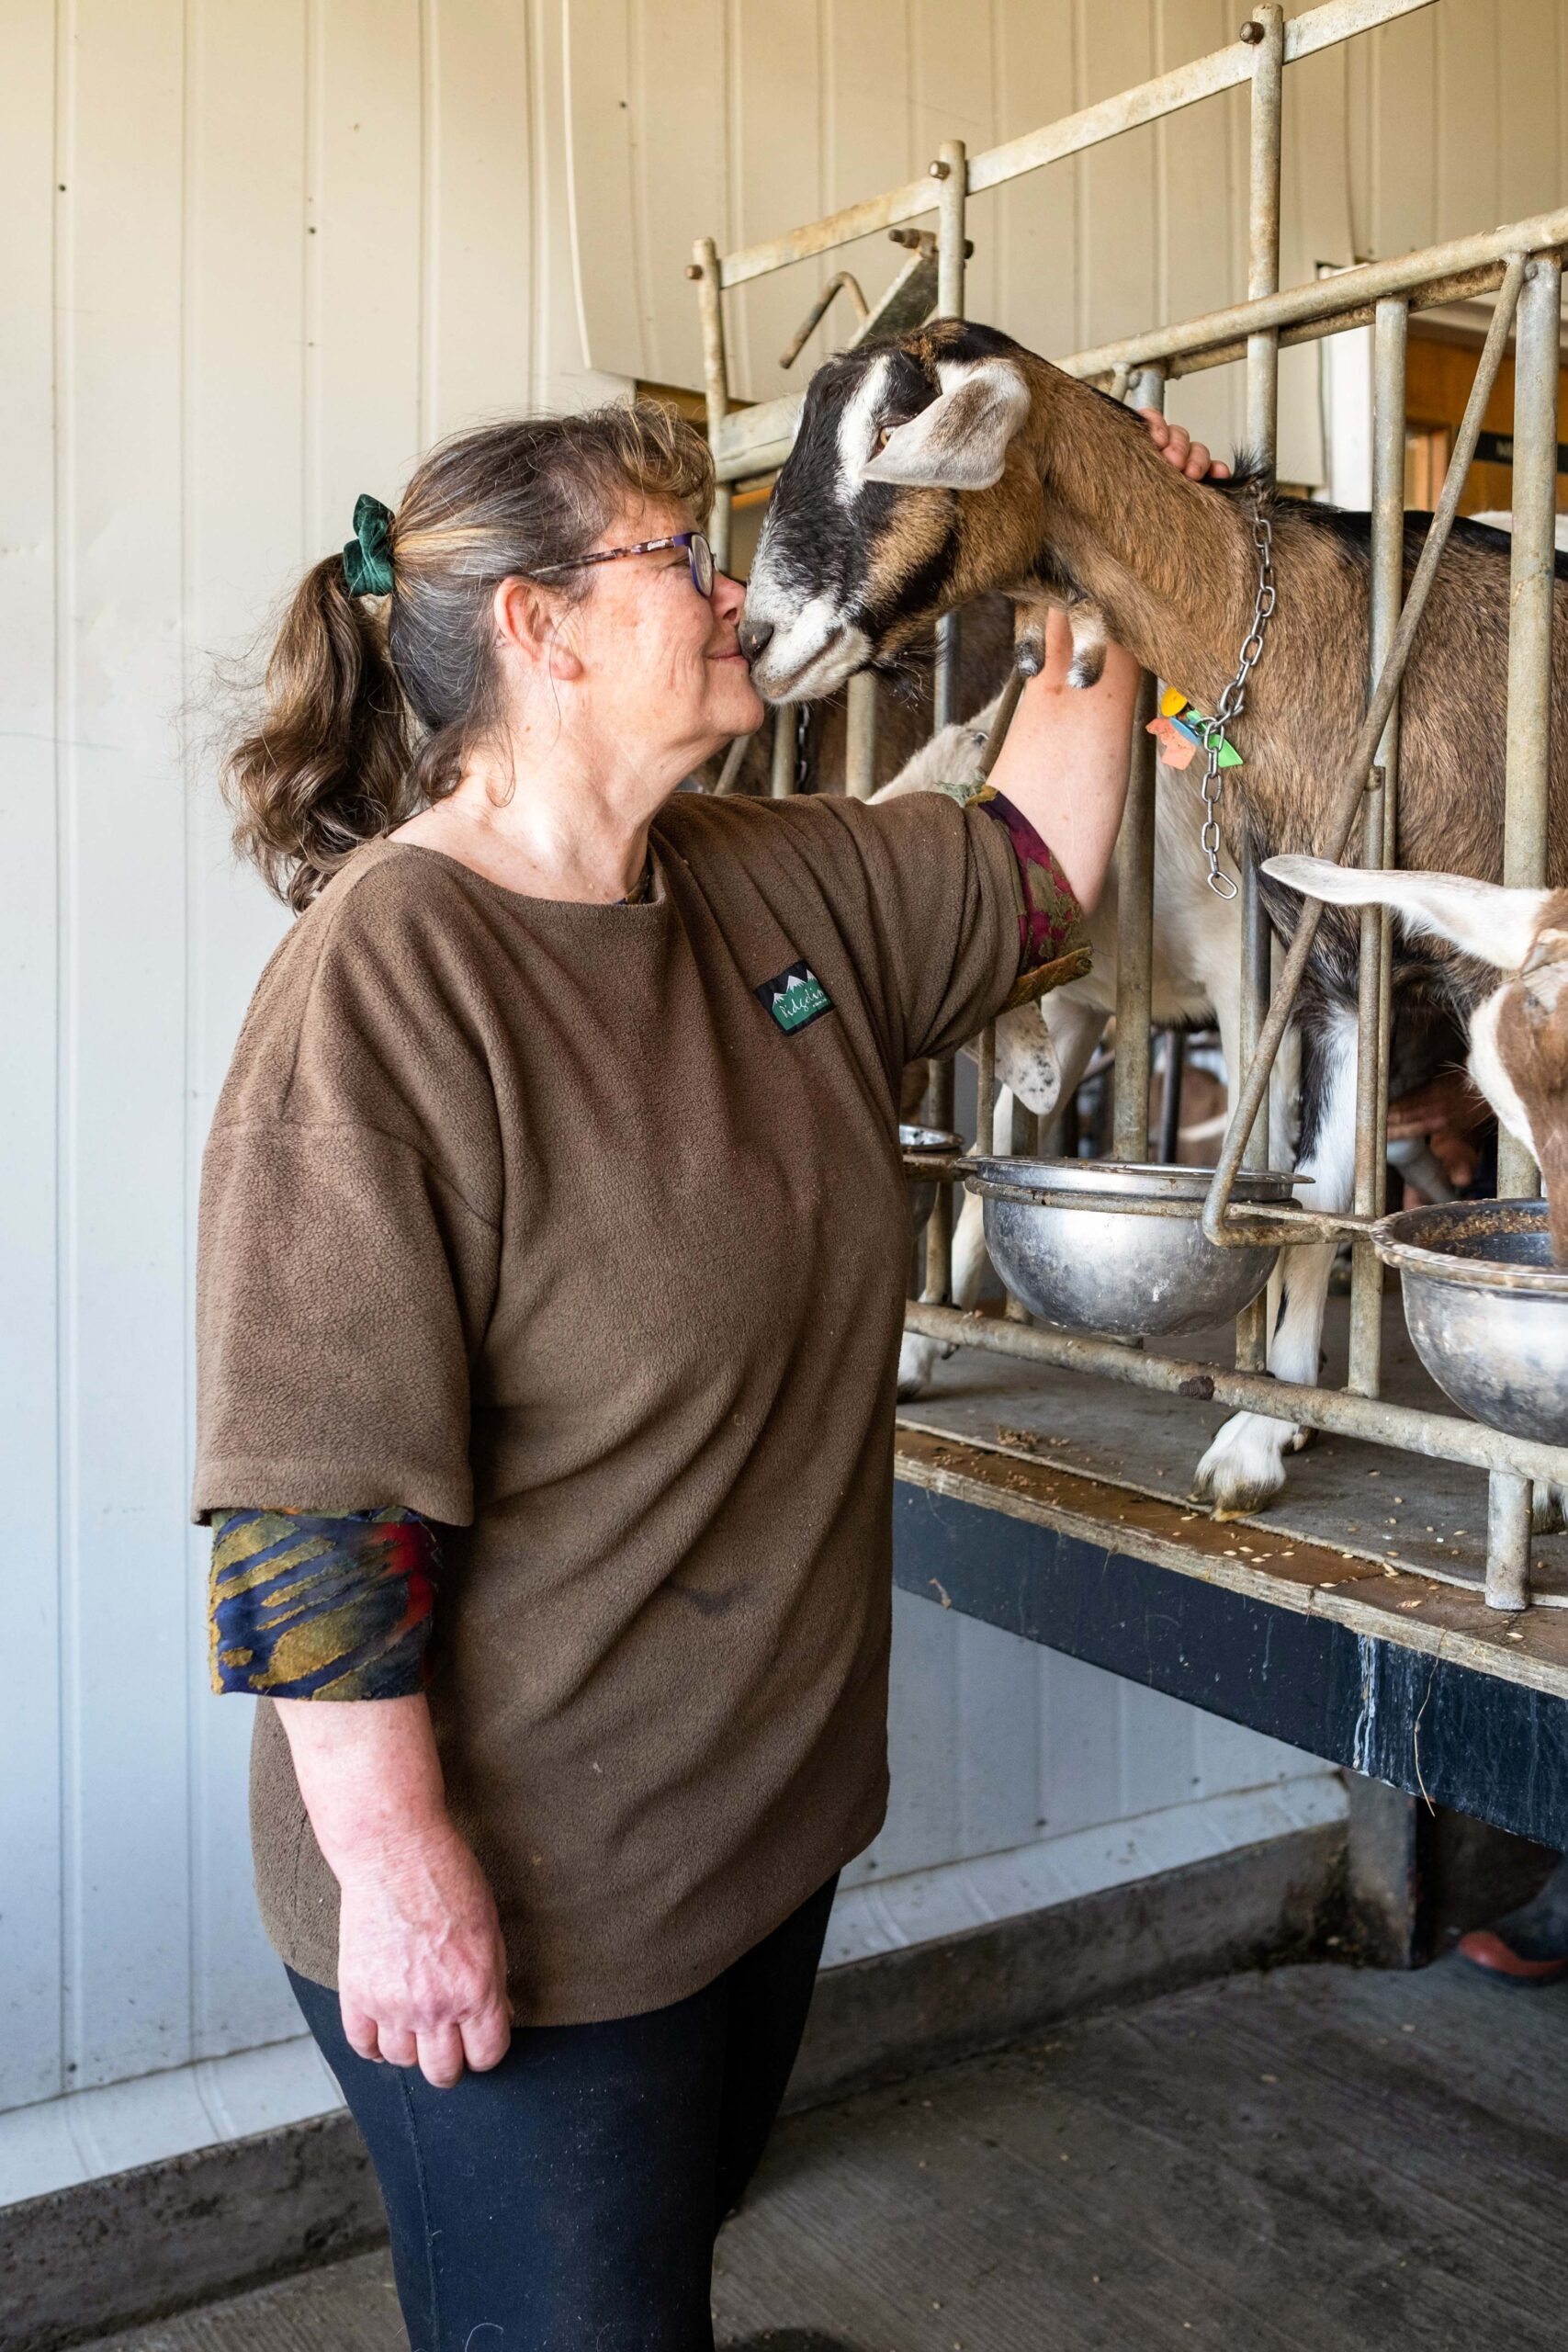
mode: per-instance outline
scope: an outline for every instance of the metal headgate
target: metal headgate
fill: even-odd
[[[1506,886],[1540,887],[1546,881],[1562,266],[1568,209],[1281,291],[1279,286],[1281,88],[1287,64],[1431,5],[1433,0],[1332,0],[1286,23],[1278,0],[1261,0],[1233,45],[973,158],[960,141],[942,142],[926,177],[722,257],[710,238],[698,242],[690,271],[701,303],[709,433],[719,486],[712,537],[721,562],[728,560],[734,485],[774,471],[790,451],[801,396],[779,398],[730,414],[722,296],[737,286],[879,231],[899,232],[915,254],[869,326],[911,323],[896,308],[922,292],[934,315],[963,316],[968,198],[1237,85],[1251,92],[1247,299],[1231,307],[1066,356],[1058,367],[1139,406],[1161,406],[1169,379],[1244,359],[1247,440],[1273,474],[1280,347],[1371,326],[1374,390],[1369,704],[1319,854],[1338,861],[1359,829],[1361,863],[1393,864],[1400,682],[1511,335],[1517,338],[1504,873]],[[1208,1238],[1225,1247],[1352,1238],[1349,1385],[1343,1391],[1276,1381],[1265,1372],[1267,1294],[1237,1318],[1235,1371],[1133,1351],[1114,1341],[1035,1327],[1013,1301],[1006,1319],[977,1318],[942,1303],[951,1295],[951,1192],[944,1185],[928,1231],[927,1300],[909,1306],[907,1328],[929,1337],[1214,1403],[1484,1469],[1490,1480],[1486,1601],[1510,1611],[1529,1605],[1531,1482],[1568,1487],[1568,1446],[1526,1442],[1451,1414],[1395,1406],[1381,1397],[1382,1267],[1371,1240],[1385,1165],[1390,1043],[1392,916],[1387,907],[1362,910],[1358,1027],[1358,1134],[1354,1206],[1348,1214],[1231,1204],[1237,1172],[1269,1165],[1269,1078],[1295,1003],[1323,908],[1310,899],[1271,997],[1271,935],[1251,858],[1242,858],[1241,1070],[1233,1074],[1231,1119],[1202,1221]],[[1441,495],[1406,597],[1404,594],[1404,438],[1407,330],[1411,313],[1494,291],[1497,300]],[[1146,683],[1134,733],[1132,781],[1118,850],[1119,918],[1112,1153],[1122,1160],[1145,1157],[1149,1100],[1155,764]],[[850,682],[846,788],[864,797],[874,786],[875,682],[868,673]],[[938,624],[934,723],[955,718],[959,616]],[[1498,1195],[1532,1198],[1540,1190],[1534,1160],[1504,1132],[1499,1146]],[[991,1151],[995,1031],[981,1041],[977,1152]],[[784,705],[775,717],[774,790],[792,788],[795,713]],[[952,1064],[933,1067],[925,1115],[934,1127],[952,1125]],[[903,225],[935,211],[935,236],[912,237]]]

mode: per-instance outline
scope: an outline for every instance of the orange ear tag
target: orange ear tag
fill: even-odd
[[[1188,767],[1196,756],[1199,747],[1195,741],[1176,726],[1168,716],[1148,722],[1146,730],[1156,739],[1158,755],[1168,768],[1179,772]]]

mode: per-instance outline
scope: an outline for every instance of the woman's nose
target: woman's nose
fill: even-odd
[[[739,639],[741,650],[749,661],[754,661],[765,649],[776,631],[773,623],[747,616],[742,618],[739,630]]]

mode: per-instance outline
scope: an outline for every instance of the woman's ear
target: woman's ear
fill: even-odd
[[[503,648],[521,659],[532,673],[558,680],[574,680],[581,676],[583,665],[565,626],[567,612],[535,582],[516,577],[501,582],[494,594],[493,613],[497,633]]]

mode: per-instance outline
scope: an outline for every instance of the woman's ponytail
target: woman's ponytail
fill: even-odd
[[[274,892],[300,912],[360,843],[402,823],[419,803],[411,774],[412,746],[408,713],[387,649],[384,623],[364,597],[350,593],[341,554],[314,565],[292,598],[266,669],[265,714],[258,729],[235,746],[225,762],[225,790],[235,812],[234,844],[258,866]]]
[[[524,419],[480,427],[441,445],[413,472],[395,514],[367,493],[355,505],[353,539],[309,572],[293,598],[266,670],[265,718],[229,755],[224,768],[238,847],[297,912],[305,908],[357,848],[455,789],[479,747],[502,736],[507,721],[495,649],[493,595],[502,581],[541,574],[566,605],[592,594],[596,573],[573,569],[616,514],[652,501],[704,519],[714,493],[714,469],[705,442],[674,413],[640,400],[573,415]]]

